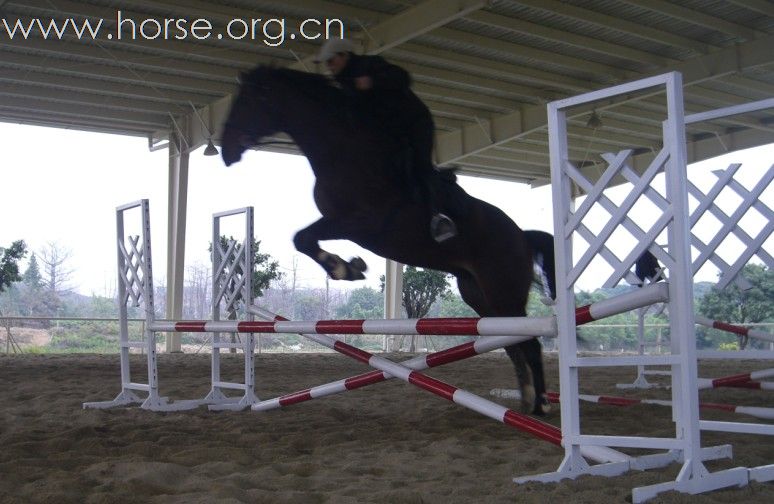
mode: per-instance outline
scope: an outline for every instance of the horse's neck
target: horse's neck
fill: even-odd
[[[310,111],[301,110],[298,118],[286,117],[287,124],[285,131],[292,139],[309,160],[316,175],[319,175],[315,166],[327,159],[331,158],[331,146],[335,145],[335,138],[333,138],[333,128],[326,127],[325,121],[322,116]],[[305,112],[310,115],[304,117]]]
[[[292,97],[286,101],[292,106],[282,107],[285,111],[285,131],[307,157],[317,177],[325,177],[328,173],[327,168],[335,164],[340,169],[345,169],[341,164],[336,162],[343,154],[341,147],[343,142],[352,141],[354,146],[358,141],[353,137],[358,133],[353,129],[349,129],[331,109],[307,97],[300,99]]]

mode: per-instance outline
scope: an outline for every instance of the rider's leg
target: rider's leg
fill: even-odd
[[[457,235],[456,226],[452,219],[440,211],[438,198],[432,182],[433,178],[437,176],[432,160],[434,126],[428,113],[428,117],[423,120],[417,120],[412,123],[411,131],[413,152],[412,161],[412,172],[422,199],[427,202],[431,209],[432,216],[430,224],[431,235],[437,242],[442,242]]]

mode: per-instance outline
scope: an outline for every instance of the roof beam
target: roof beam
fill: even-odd
[[[413,78],[421,80],[421,78],[444,81],[453,84],[461,84],[476,88],[481,92],[494,91],[502,95],[507,95],[518,101],[532,103],[542,103],[559,98],[565,95],[535,87],[525,86],[488,78],[479,75],[467,74],[410,63],[401,62],[401,66],[411,74]],[[444,85],[440,81],[437,85]]]
[[[458,166],[460,175],[502,180],[511,182],[528,183],[533,183],[536,181],[545,179],[546,175],[542,173],[535,173],[534,167],[517,163],[512,164],[506,169],[498,167],[484,167],[472,165],[468,166],[461,162]]]
[[[378,54],[392,47],[399,45],[480,9],[488,4],[489,0],[427,0],[382,22],[373,28],[364,30],[366,37],[363,44],[364,52],[368,54]]]
[[[53,102],[77,104],[119,110],[144,112],[150,114],[158,114],[165,115],[170,113],[175,114],[186,113],[191,108],[188,104],[160,103],[156,101],[151,101],[111,96],[107,96],[103,94],[62,89],[54,89],[50,86],[33,85],[29,82],[25,83],[3,81],[0,76],[0,95],[13,96],[34,99],[48,100]]]
[[[546,86],[554,89],[567,90],[567,92],[583,92],[593,89],[597,84],[589,81],[561,75],[556,73],[505,62],[486,59],[481,57],[463,54],[459,52],[415,44],[404,44],[398,48],[391,50],[389,54],[395,54],[407,58],[421,57],[421,61],[440,66],[459,66],[463,70],[476,75],[481,74],[510,80],[514,80],[514,76],[519,79],[528,81],[537,85]]]
[[[774,17],[774,4],[772,4],[770,0],[729,0],[730,2],[742,7],[758,13],[766,15],[770,17]]]
[[[465,31],[446,28],[439,28],[432,33],[432,35],[456,42],[497,51],[501,53],[515,55],[540,62],[545,62],[586,74],[597,74],[610,78],[620,79],[626,76],[624,71],[616,67],[557,53],[507,41],[488,37]]]
[[[46,114],[41,112],[31,111],[18,112],[13,110],[4,110],[0,105],[0,122],[4,122],[16,124],[23,124],[63,129],[74,129],[80,131],[88,131],[104,133],[146,137],[151,133],[151,129],[140,125],[126,124],[118,124],[114,121],[102,120],[91,118],[86,119],[60,116],[55,114]]]
[[[24,40],[0,38],[0,49],[10,48],[19,52],[37,51],[60,60],[65,44],[68,57],[76,56],[97,63],[123,67],[130,76],[137,70],[147,70],[180,75],[197,76],[203,79],[224,82],[235,82],[239,71],[230,66],[190,61],[183,61],[179,58],[168,55],[160,56],[150,56],[146,53],[137,52],[131,45],[115,46],[79,43],[77,39],[49,40],[34,39]],[[134,79],[141,80],[138,76],[134,75]],[[80,63],[73,63],[74,68]]]
[[[363,25],[375,25],[380,23],[389,18],[389,15],[372,10],[357,7],[340,3],[318,0],[293,0],[293,5],[302,8],[320,13],[321,16],[333,16],[353,20],[358,22]]]
[[[752,40],[765,34],[741,25],[713,16],[707,14],[698,10],[691,9],[662,0],[622,0],[625,2],[654,12],[658,12],[687,22],[696,25],[702,26],[709,29],[728,34],[747,40]]]
[[[583,21],[631,35],[663,44],[689,49],[699,54],[706,54],[710,48],[705,44],[673,33],[650,27],[634,22],[625,20],[596,11],[586,9],[554,0],[515,0],[520,4]]]
[[[546,127],[546,109],[542,106],[531,106],[515,112],[499,115],[491,118],[488,135],[477,125],[468,126],[457,132],[441,134],[436,136],[437,151],[436,155],[438,164],[443,165],[457,162],[464,157]],[[721,50],[662,69],[658,72],[678,71],[682,72],[685,86],[743,71],[748,68],[771,63],[771,48],[774,44],[774,36],[768,36]]]
[[[217,96],[223,96],[235,88],[236,82],[228,83],[197,79],[176,74],[172,74],[150,71],[143,69],[129,69],[114,62],[104,62],[94,63],[91,59],[86,62],[78,59],[74,60],[58,59],[55,54],[44,53],[40,55],[16,53],[2,50],[2,43],[0,40],[0,49],[3,55],[3,63],[42,72],[52,70],[60,73],[89,79],[96,75],[103,79],[119,83],[123,83],[140,88],[148,88],[162,98],[167,97],[167,90],[178,90],[199,93],[207,93]]]
[[[474,13],[466,18],[480,23],[516,33],[539,37],[544,39],[598,52],[598,53],[657,66],[662,66],[674,62],[675,60],[640,50],[617,44],[607,42],[591,37],[585,36],[562,30],[552,28],[536,23],[530,22],[515,18],[482,11]]]
[[[91,105],[51,102],[47,100],[26,98],[10,96],[2,96],[2,103],[0,107],[13,110],[57,114],[73,118],[88,118],[102,120],[107,119],[146,128],[150,131],[168,128],[167,122],[161,115],[127,111],[117,111],[107,110],[103,107]]]
[[[416,94],[422,98],[429,97],[438,101],[448,101],[462,105],[478,108],[492,113],[512,111],[518,108],[522,104],[511,99],[502,98],[490,96],[486,96],[480,92],[467,91],[431,84],[427,84],[420,82],[416,82],[412,87]]]
[[[140,99],[150,101],[183,104],[190,102],[200,105],[208,103],[214,96],[183,91],[166,90],[161,94],[150,88],[132,83],[119,83],[52,72],[50,68],[43,69],[29,68],[5,68],[0,65],[0,81],[15,82],[21,84],[31,84],[59,89],[66,89],[103,94],[127,98]]]

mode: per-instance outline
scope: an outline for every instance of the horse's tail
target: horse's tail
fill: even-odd
[[[543,231],[531,230],[525,230],[524,234],[528,245],[531,249],[533,260],[541,268],[544,285],[547,289],[551,299],[556,299],[556,280],[554,258],[554,240],[551,234]]]

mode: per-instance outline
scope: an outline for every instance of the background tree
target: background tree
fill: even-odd
[[[450,294],[449,274],[434,270],[417,268],[413,266],[405,266],[403,277],[402,303],[408,318],[421,318],[427,316],[431,308],[436,301]],[[411,335],[409,352],[416,351],[418,335]],[[380,279],[383,292],[385,285],[385,278],[383,275]]]
[[[752,288],[743,292],[737,285],[733,283],[724,289],[714,287],[707,292],[699,303],[698,312],[711,319],[744,325],[754,323],[771,322],[774,318],[774,273],[763,265],[749,264],[742,269],[741,275],[750,282]],[[711,346],[715,343],[731,343],[735,341],[736,336],[725,334],[718,336],[719,340],[713,342],[707,329],[700,329],[699,334],[699,342],[702,347]],[[750,342],[759,346],[759,343]]]
[[[260,240],[253,240],[254,268],[252,279],[253,298],[258,298],[263,296],[265,290],[268,289],[272,281],[279,280],[283,277],[283,273],[279,269],[279,262],[275,260],[268,254],[260,252]],[[228,246],[231,241],[237,241],[232,237],[226,237],[225,235],[220,237],[221,250],[227,250]],[[212,254],[212,247],[211,243],[208,251]],[[237,271],[241,274],[243,272]]]
[[[476,317],[478,316],[475,311],[462,300],[461,296],[455,293],[450,292],[441,298],[439,317]]]
[[[23,272],[21,281],[18,285],[18,290],[17,294],[20,306],[19,313],[24,316],[55,316],[59,307],[62,305],[58,293],[44,288],[44,281],[38,265],[36,254],[32,253],[27,269]],[[49,324],[44,322],[42,325],[47,328]]]
[[[196,263],[187,267],[186,268],[183,310],[183,317],[193,319],[206,319],[210,317],[211,307],[211,287],[212,280],[211,271],[209,267],[201,263]]]
[[[367,286],[350,291],[347,300],[335,310],[337,319],[367,319],[382,318],[384,315],[384,298],[383,293]]]
[[[402,297],[403,306],[405,307],[408,318],[421,318],[427,315],[431,307],[439,298],[449,294],[449,275],[443,272],[429,269],[418,269],[412,266],[407,266],[404,271]]]
[[[252,297],[255,299],[263,296],[265,290],[269,288],[270,284],[273,280],[281,279],[282,274],[279,270],[279,262],[272,260],[271,255],[260,252],[260,241],[253,239],[253,269],[251,281],[252,283]],[[220,246],[221,250],[227,250],[231,242],[238,241],[233,238],[222,235],[220,238]],[[236,342],[237,337],[236,333],[231,333],[231,343]],[[234,273],[241,275],[245,274],[238,266]],[[212,254],[212,244],[211,242],[208,251]],[[234,354],[237,350],[233,348],[229,351]]]
[[[21,280],[19,273],[18,261],[23,258],[26,253],[26,245],[24,241],[20,240],[12,243],[9,248],[0,247],[0,292],[2,292],[14,282]]]
[[[55,242],[49,242],[40,252],[40,256],[43,267],[42,275],[44,286],[51,292],[60,295],[68,292],[72,289],[67,285],[73,272],[66,264],[71,256],[71,251],[64,248]]]
[[[21,280],[28,287],[35,290],[40,289],[43,285],[43,281],[38,264],[36,254],[32,252],[27,268],[23,274]]]

